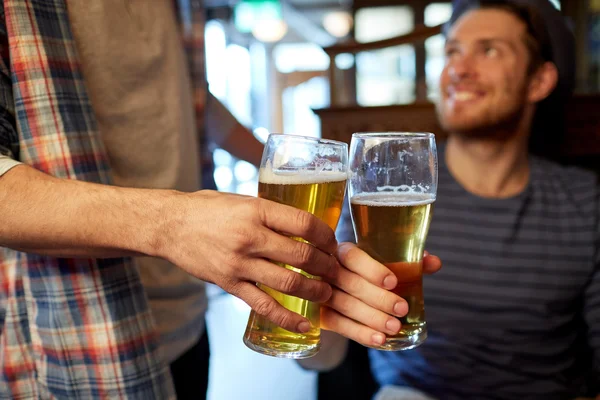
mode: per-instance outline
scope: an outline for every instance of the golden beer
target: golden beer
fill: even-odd
[[[392,291],[407,301],[409,308],[408,314],[400,320],[402,326],[398,334],[388,337],[385,344],[379,348],[385,350],[396,350],[413,348],[423,342],[427,336],[422,285],[422,260],[425,243],[432,215],[433,201],[432,196],[427,194],[386,192],[355,195],[351,200],[351,212],[358,245],[375,259],[388,267],[398,277],[398,286]]]
[[[341,213],[346,184],[346,174],[342,172],[322,172],[318,174],[276,175],[271,170],[261,169],[259,177],[259,197],[298,208],[310,212],[322,220],[335,230]],[[320,345],[320,304],[296,297],[284,294],[266,286],[258,284],[260,288],[275,299],[284,307],[305,317],[310,321],[311,327],[309,332],[302,334],[291,332],[280,327],[252,310],[244,336],[244,343],[251,348],[265,354],[276,355],[280,357],[301,358],[316,354]],[[277,263],[278,265],[313,279],[321,279],[287,264]],[[300,237],[294,239],[304,241]]]

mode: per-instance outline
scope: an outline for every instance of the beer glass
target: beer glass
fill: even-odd
[[[298,208],[310,212],[322,220],[335,230],[341,213],[346,187],[348,160],[348,152],[346,143],[301,136],[287,135],[270,135],[265,146],[259,172],[259,197]],[[307,358],[317,353],[320,346],[320,309],[319,304],[296,297],[284,294],[264,285],[258,284],[260,288],[279,302],[282,306],[307,318],[312,326],[308,333],[301,334],[285,330],[251,310],[244,337],[244,343],[251,349],[263,354],[286,358]],[[282,267],[294,271],[312,279],[321,279],[293,266],[281,263],[276,263]],[[294,240],[304,241],[301,237]]]
[[[398,284],[392,291],[406,300],[409,308],[407,316],[400,318],[401,328],[397,334],[387,337],[385,343],[377,349],[393,351],[410,349],[420,345],[427,337],[422,284],[422,259],[437,189],[437,154],[434,134],[428,133],[355,133],[352,137],[350,151],[349,195],[352,219],[358,246],[375,259],[388,267],[397,276]]]

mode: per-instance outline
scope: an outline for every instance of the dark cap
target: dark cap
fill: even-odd
[[[551,4],[549,0],[505,0],[503,3],[529,7],[533,12],[537,12],[539,17],[544,23],[547,34],[549,38],[551,49],[551,55],[548,61],[552,61],[556,66],[558,70],[558,82],[557,87],[551,96],[553,101],[564,101],[572,94],[575,84],[575,41],[573,31],[562,14]],[[487,3],[497,4],[503,2],[496,0],[453,0],[454,9],[451,18],[444,28],[446,34],[449,29],[460,17],[465,12],[472,8],[476,8]]]

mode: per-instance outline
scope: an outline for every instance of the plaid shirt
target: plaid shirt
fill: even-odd
[[[136,269],[130,259],[62,259],[40,256],[0,247],[0,399],[59,398],[79,399],[104,398],[167,399],[175,396],[168,368],[158,357],[158,336],[155,332],[146,297]],[[0,6],[0,152],[56,177],[111,184],[111,173],[81,72],[74,41],[70,29],[65,0],[3,0]],[[205,83],[203,39],[203,5],[197,0],[180,0],[177,4],[185,47],[188,51],[192,78],[196,85],[195,97],[198,126],[202,127],[206,90]]]

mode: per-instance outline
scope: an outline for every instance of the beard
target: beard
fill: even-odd
[[[459,109],[450,109],[445,106],[443,98],[438,103],[436,109],[439,123],[443,130],[449,134],[456,135],[466,138],[477,139],[505,140],[517,134],[524,120],[527,106],[525,91],[519,91],[517,96],[507,94],[506,98],[512,97],[511,101],[506,102],[499,106],[489,105],[482,110],[468,109],[464,106]]]

